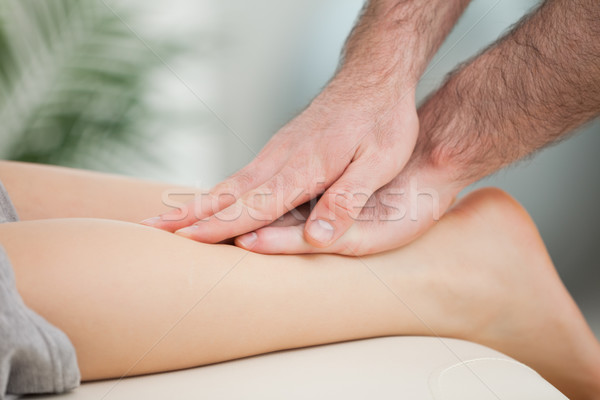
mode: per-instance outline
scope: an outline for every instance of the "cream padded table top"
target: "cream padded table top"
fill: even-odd
[[[87,383],[71,393],[54,396],[36,396],[35,399],[69,400],[174,399],[394,399],[421,400],[562,400],[566,398],[531,369],[494,350],[461,340],[418,337],[387,337],[320,346],[274,353],[186,370],[118,380]]]

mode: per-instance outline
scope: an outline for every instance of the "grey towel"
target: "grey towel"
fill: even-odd
[[[4,250],[0,245],[0,400],[4,399],[6,394],[54,393],[66,391],[79,386],[80,376],[74,348],[66,335],[27,307],[22,300],[17,290],[13,270]],[[0,181],[0,223],[18,221],[17,214],[2,183]]]
[[[11,222],[18,221],[18,217],[15,209],[2,182],[0,182],[0,223]]]

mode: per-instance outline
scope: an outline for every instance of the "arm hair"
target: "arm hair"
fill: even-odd
[[[422,127],[418,145],[418,152],[436,166],[447,169],[454,179],[463,181],[467,184],[566,136],[569,132],[598,115],[600,111],[600,3],[596,0],[547,0],[536,10],[524,18],[505,36],[473,60],[461,66],[451,74],[441,89],[425,102],[419,113]]]

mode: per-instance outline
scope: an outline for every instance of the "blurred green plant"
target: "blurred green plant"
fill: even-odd
[[[117,8],[117,15],[101,1],[57,0],[0,0],[0,155],[6,159],[126,172],[128,163],[156,164],[158,159],[151,153],[152,134],[145,128],[153,114],[144,101],[149,75],[161,62],[125,24],[136,14],[130,9]],[[182,49],[171,44],[151,43],[163,59],[168,59]]]

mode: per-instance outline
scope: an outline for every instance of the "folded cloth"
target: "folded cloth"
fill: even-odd
[[[18,217],[15,209],[2,182],[0,182],[0,223],[10,222],[14,222],[18,221]]]
[[[6,394],[54,393],[67,391],[79,386],[80,376],[74,348],[67,336],[25,305],[16,288],[14,273],[4,249],[0,245],[0,400],[4,399]],[[0,223],[13,222],[18,220],[17,214],[4,187],[0,181]]]

